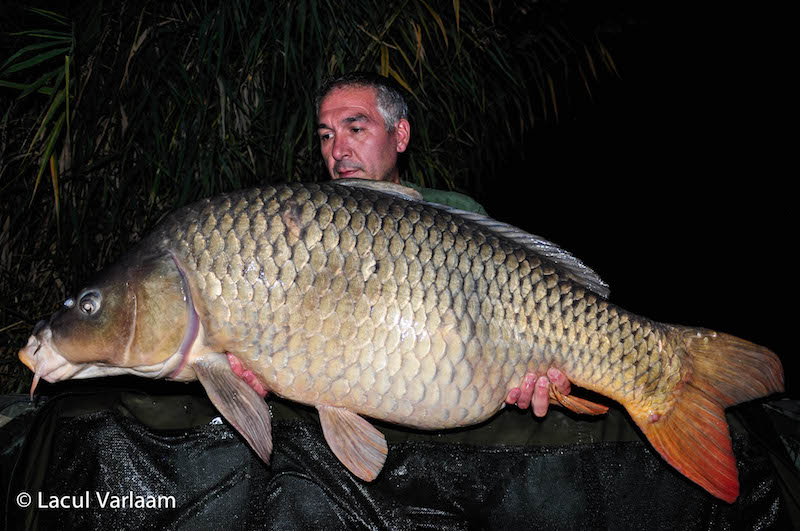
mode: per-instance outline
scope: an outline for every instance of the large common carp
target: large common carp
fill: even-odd
[[[370,481],[380,472],[388,450],[383,435],[360,415],[423,429],[453,428],[481,422],[502,409],[508,391],[519,384],[528,370],[541,373],[551,366],[559,369],[574,383],[620,402],[665,460],[714,495],[731,503],[738,496],[738,478],[723,408],[783,390],[783,370],[777,357],[767,349],[731,336],[702,329],[661,324],[624,311],[606,301],[607,288],[593,272],[568,253],[542,239],[491,219],[420,201],[407,188],[365,181],[289,185],[246,190],[208,199],[174,212],[120,261],[107,269],[47,321],[38,323],[19,357],[35,374],[31,394],[41,377],[50,382],[125,373],[183,381],[200,380],[213,403],[266,463],[272,450],[270,413],[262,395],[267,391],[318,408],[325,438],[338,459],[357,476]],[[584,412],[599,412],[605,408],[571,396],[556,396],[566,407]]]

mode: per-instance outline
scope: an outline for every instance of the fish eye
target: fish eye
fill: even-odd
[[[82,295],[80,299],[79,306],[80,311],[87,315],[92,315],[98,311],[100,307],[101,298],[99,293],[95,291],[89,291]]]

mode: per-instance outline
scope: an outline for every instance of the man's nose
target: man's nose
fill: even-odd
[[[343,137],[339,136],[335,136],[333,140],[332,155],[335,160],[341,160],[344,158],[349,156],[350,154],[349,142]]]

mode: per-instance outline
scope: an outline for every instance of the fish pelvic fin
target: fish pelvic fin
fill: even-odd
[[[739,492],[738,473],[724,408],[784,390],[783,369],[778,357],[767,349],[736,337],[707,330],[679,328],[675,331],[682,335],[686,355],[685,360],[690,368],[671,408],[660,415],[647,410],[627,409],[637,424],[663,458],[680,472],[718,498],[730,503],[735,502]]]
[[[271,414],[268,407],[262,396],[247,383],[234,373],[224,355],[220,354],[199,359],[192,363],[192,367],[213,404],[244,438],[263,461],[268,464],[272,448]]]
[[[383,434],[358,415],[344,408],[320,405],[317,407],[325,439],[334,454],[345,467],[362,480],[370,482],[375,479],[382,469],[388,452],[388,447]]]

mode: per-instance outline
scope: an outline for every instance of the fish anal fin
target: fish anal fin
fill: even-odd
[[[383,467],[388,451],[387,444],[383,435],[367,421],[358,415],[344,408],[329,406],[317,406],[319,413],[324,436],[331,450],[345,467],[362,480],[371,481],[375,479]]]
[[[575,413],[589,415],[599,415],[606,414],[609,408],[607,406],[600,404],[572,395],[563,395],[552,383],[550,386],[550,393],[551,403],[555,404],[559,404]]]
[[[193,362],[192,367],[214,405],[231,425],[244,437],[259,457],[268,465],[272,449],[271,418],[269,409],[263,398],[252,387],[233,372],[224,354],[212,357],[204,357]]]

